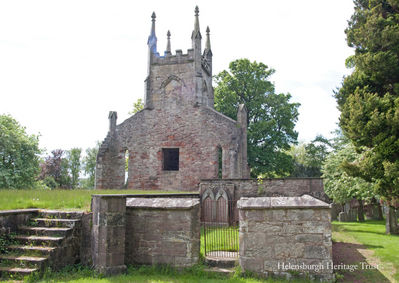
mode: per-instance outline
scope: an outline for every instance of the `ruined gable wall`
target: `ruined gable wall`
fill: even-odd
[[[241,129],[236,127],[236,122],[206,107],[196,107],[181,101],[173,106],[151,110],[144,110],[117,126],[118,143],[122,151],[126,147],[129,151],[129,175],[128,188],[137,189],[176,189],[189,191],[197,189],[197,185],[202,178],[217,178],[218,156],[217,147],[221,146],[224,151],[223,160],[225,164],[223,175],[230,178],[234,172],[231,168],[235,162],[230,162],[230,149],[235,149],[240,138]],[[162,171],[162,148],[172,148],[179,147],[179,171]]]

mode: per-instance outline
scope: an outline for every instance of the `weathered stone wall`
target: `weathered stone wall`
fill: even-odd
[[[112,195],[93,195],[92,198],[92,236],[92,258],[95,269],[104,274],[115,274],[126,270],[125,259],[125,234],[126,224],[125,220],[126,216],[126,199],[124,196]]]
[[[40,209],[19,209],[17,210],[6,210],[0,211],[0,234],[4,234],[17,231],[18,226],[26,225],[29,221],[29,219],[38,214],[39,210]]]
[[[80,263],[84,265],[91,266],[92,266],[92,240],[91,236],[93,223],[92,222],[92,214],[91,212],[87,212],[85,213],[84,213],[81,219],[81,231],[80,252]]]
[[[243,271],[251,271],[263,276],[276,275],[290,277],[293,271],[318,279],[329,281],[333,280],[331,228],[330,209],[329,205],[310,196],[305,195],[301,197],[274,197],[242,198],[238,203],[240,223],[239,236],[240,240],[239,261]]]
[[[326,202],[330,201],[324,191],[323,180],[320,178],[277,178],[275,179],[264,179],[260,180],[254,179],[225,179],[201,180],[200,187],[200,192],[201,196],[208,189],[214,192],[215,194],[221,189],[225,190],[231,199],[239,200],[242,197],[267,197],[282,196],[291,197],[300,196],[307,194]]]
[[[167,264],[172,266],[181,267],[191,266],[198,263],[200,248],[200,218],[199,220],[200,207],[198,199],[168,198],[155,198],[149,199],[135,198],[127,199],[126,222],[126,264]]]

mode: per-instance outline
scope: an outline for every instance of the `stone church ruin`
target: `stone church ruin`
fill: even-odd
[[[0,266],[0,273],[24,275],[42,271],[49,265],[54,269],[79,262],[107,275],[123,272],[132,264],[165,264],[175,267],[191,267],[199,262],[201,248],[205,257],[240,265],[241,269],[262,276],[276,275],[291,278],[293,273],[322,281],[332,281],[334,277],[332,268],[331,209],[320,178],[250,179],[247,161],[247,114],[244,104],[237,108],[237,122],[214,110],[214,100],[212,84],[212,56],[209,27],[206,32],[205,48],[202,53],[198,11],[196,7],[194,29],[192,33],[192,48],[184,55],[180,49],[172,56],[169,31],[166,50],[162,56],[157,51],[157,39],[155,33],[155,14],[152,15],[152,25],[148,43],[148,73],[145,82],[145,109],[117,125],[117,112],[109,112],[109,131],[99,150],[96,169],[96,189],[137,189],[180,190],[186,193],[148,194],[137,195],[105,194],[92,195],[91,210],[86,212],[52,211],[36,209],[0,211],[0,236],[5,233],[17,233],[18,245],[9,248],[21,250],[35,250],[45,255],[40,257],[0,255],[0,262],[19,261],[24,267]],[[27,270],[26,265],[39,260],[41,264]],[[128,178],[125,177],[126,156],[128,160]],[[54,238],[54,231],[63,233]]]
[[[117,112],[109,112],[109,131],[97,155],[96,189],[117,189],[125,187],[133,189],[154,189],[192,191],[197,189],[201,179],[218,178],[218,172],[221,171],[222,178],[249,178],[249,169],[247,163],[247,113],[244,105],[239,105],[236,121],[214,110],[214,96],[212,84],[212,55],[209,26],[207,30],[205,48],[202,53],[202,37],[199,24],[198,7],[195,11],[195,23],[191,38],[193,47],[184,54],[179,50],[172,56],[170,40],[170,32],[167,33],[167,49],[162,56],[157,52],[157,39],[155,31],[155,13],[152,14],[152,25],[148,43],[148,72],[145,81],[145,108],[117,126]],[[128,177],[125,184],[125,156],[128,152]],[[220,152],[222,156],[220,163],[219,158]]]

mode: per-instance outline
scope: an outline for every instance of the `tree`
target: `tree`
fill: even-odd
[[[376,183],[376,193],[383,197],[391,207],[387,216],[387,233],[399,233],[396,221],[391,221],[394,211],[393,207],[399,197],[399,2],[392,0],[355,0],[355,11],[346,30],[348,46],[355,48],[355,54],[347,59],[347,66],[355,69],[352,74],[343,79],[342,86],[335,95],[341,112],[340,123],[344,133],[353,143],[357,152],[362,153],[362,158],[344,166],[350,175],[360,177],[367,181]]]
[[[23,127],[13,118],[9,115],[0,115],[0,188],[29,188],[34,186],[39,172],[39,159],[38,155],[42,152],[39,148],[39,140],[37,135],[28,135]]]
[[[70,173],[71,179],[71,187],[74,188],[78,187],[79,183],[79,178],[81,167],[81,163],[80,159],[81,155],[81,148],[72,148],[68,153],[68,168]]]
[[[133,103],[133,109],[127,114],[133,115],[140,111],[144,109],[144,104],[142,99],[140,98],[138,99],[137,100],[137,101]]]
[[[345,146],[341,147],[329,154],[324,162],[322,170],[323,174],[325,190],[326,194],[336,203],[344,203],[353,199],[354,198],[358,200],[359,204],[358,215],[359,221],[364,221],[363,206],[364,201],[372,202],[376,197],[374,190],[375,184],[366,181],[361,178],[350,176],[345,170],[345,163],[350,162],[354,162],[357,160],[361,159],[361,155],[356,152],[354,147],[350,142]]]
[[[61,186],[65,186],[65,184],[70,182],[65,177],[69,175],[65,171],[65,161],[63,162],[64,151],[60,149],[57,149],[52,151],[50,155],[47,156],[42,164],[40,165],[41,169],[40,177],[49,187],[53,188]]]
[[[95,176],[96,160],[99,147],[99,144],[95,147],[86,149],[86,154],[84,158],[83,159],[83,168],[84,172],[88,177],[86,185],[87,188],[94,188],[95,182]]]
[[[251,62],[247,59],[240,59],[229,63],[229,71],[222,71],[215,77],[217,85],[215,89],[215,109],[235,120],[239,104],[245,104],[248,111],[248,162],[251,169],[251,175],[255,177],[260,175],[266,177],[286,175],[291,170],[292,164],[291,158],[285,151],[289,149],[291,144],[297,142],[297,133],[294,129],[298,116],[299,103],[290,103],[291,94],[276,94],[274,86],[268,79],[275,72],[263,63]]]
[[[295,145],[291,146],[291,148],[288,152],[293,160],[293,169],[291,172],[290,177],[321,177],[322,173],[321,170],[322,166],[328,155],[331,147],[330,141],[319,134],[312,142],[305,144]]]

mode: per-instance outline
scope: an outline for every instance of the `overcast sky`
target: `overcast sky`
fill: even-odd
[[[353,11],[352,0],[302,0],[198,1],[128,1],[70,0],[66,1],[2,0],[0,4],[0,114],[10,114],[26,127],[29,133],[40,133],[40,145],[49,151],[56,148],[69,149],[73,147],[87,148],[104,139],[108,129],[108,111],[118,111],[118,124],[126,119],[134,101],[144,96],[144,83],[147,67],[147,38],[150,32],[151,12],[156,11],[156,31],[158,39],[158,51],[162,54],[166,46],[166,31],[171,30],[172,53],[177,49],[182,49],[185,54],[191,46],[191,34],[194,23],[194,6],[199,5],[201,30],[204,38],[206,26],[210,26],[214,74],[228,68],[228,63],[241,57],[265,63],[277,71],[271,78],[278,92],[289,93],[293,96],[293,101],[301,103],[299,120],[296,127],[301,141],[311,141],[318,133],[327,136],[335,129],[339,114],[333,96],[333,90],[339,87],[343,76],[349,73],[344,64],[346,58],[354,52],[346,44],[344,30]]]

